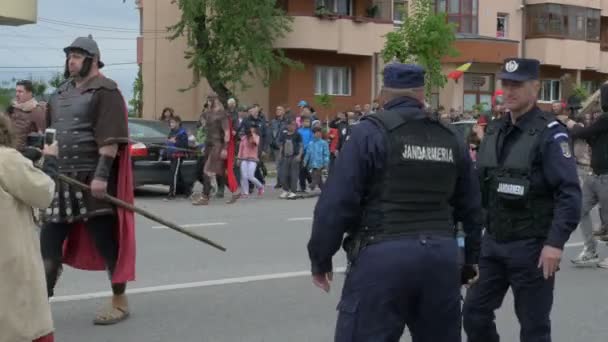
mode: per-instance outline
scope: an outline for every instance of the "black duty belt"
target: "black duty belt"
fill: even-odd
[[[349,262],[354,261],[357,257],[362,249],[368,246],[382,242],[404,239],[419,239],[422,237],[432,237],[453,238],[455,237],[454,232],[444,231],[427,231],[396,233],[391,233],[364,231],[348,236],[344,242],[344,248],[347,254],[347,258]]]

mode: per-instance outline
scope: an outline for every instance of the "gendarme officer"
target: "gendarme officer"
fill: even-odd
[[[438,122],[429,118],[424,109],[424,70],[416,65],[391,64],[384,69],[384,86],[380,95],[386,103],[385,111],[365,117],[353,130],[349,140],[343,148],[316,207],[311,238],[308,245],[314,284],[329,292],[332,270],[332,257],[339,249],[345,233],[344,245],[349,261],[349,268],[338,308],[339,313],[335,341],[399,341],[406,324],[415,341],[461,342],[460,272],[457,243],[454,237],[453,207],[463,220],[473,222],[480,209],[479,183],[473,172],[472,163],[461,139],[453,132]],[[469,229],[469,243],[467,263],[476,264],[475,251],[480,239],[481,229],[479,224]]]
[[[500,307],[507,290],[511,287],[514,296],[515,310],[521,326],[521,342],[551,342],[550,312],[552,307],[555,273],[558,269],[563,247],[578,224],[581,208],[581,195],[576,166],[566,128],[556,120],[553,114],[542,112],[536,105],[539,88],[539,61],[528,59],[506,59],[500,75],[506,107],[511,113],[491,122],[487,129],[478,154],[477,166],[481,176],[482,204],[486,212],[486,233],[483,238],[479,266],[479,281],[468,291],[463,310],[464,326],[469,342],[499,342],[495,321],[494,311]]]

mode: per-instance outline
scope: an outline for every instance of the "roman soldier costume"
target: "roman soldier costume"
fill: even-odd
[[[129,203],[133,203],[132,169],[128,145],[129,141],[127,116],[125,102],[115,82],[100,74],[91,74],[92,63],[97,62],[97,68],[103,68],[97,43],[90,36],[77,38],[72,44],[64,49],[66,53],[66,81],[58,88],[49,101],[47,120],[48,126],[55,129],[59,148],[59,173],[89,185],[94,180],[107,183],[107,193]],[[58,180],[52,205],[43,214],[44,225],[41,234],[41,246],[47,279],[48,296],[53,296],[53,291],[64,264],[83,270],[107,270],[110,275],[114,297],[111,305],[105,306],[98,314],[93,323],[103,325],[116,323],[128,317],[129,311],[125,295],[126,283],[135,279],[135,238],[133,213],[116,207],[64,182]],[[70,77],[68,65],[72,53],[85,55],[79,77]],[[118,151],[115,157],[100,153],[100,148],[117,146]]]

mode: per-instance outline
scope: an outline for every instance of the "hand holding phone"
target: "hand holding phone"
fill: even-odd
[[[46,143],[43,150],[43,154],[46,156],[53,156],[57,157],[58,155],[58,144],[56,141],[49,145],[47,144]]]
[[[45,130],[45,142],[44,140],[45,145],[52,145],[56,140],[56,130],[51,128],[49,128]]]

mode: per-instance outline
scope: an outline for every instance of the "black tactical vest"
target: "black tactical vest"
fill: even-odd
[[[56,136],[59,147],[59,170],[66,172],[95,171],[97,164],[99,155],[98,150],[99,148],[96,142],[94,134],[94,121],[91,104],[95,89],[84,91],[75,87],[72,82],[66,82],[58,88],[57,92],[52,96],[49,102],[50,106],[50,128],[56,129]],[[110,125],[113,123],[106,123]]]
[[[452,213],[448,203],[454,191],[457,178],[458,164],[462,162],[461,148],[456,135],[446,127],[431,118],[413,119],[406,118],[406,112],[387,111],[368,116],[364,119],[372,120],[384,128],[387,145],[387,160],[383,174],[373,181],[370,191],[364,199],[364,213],[361,228],[364,234],[377,235],[409,235],[419,233],[453,234]]]
[[[531,174],[533,170],[533,162],[539,155],[542,134],[549,124],[553,125],[557,124],[549,114],[542,113],[532,118],[522,127],[523,131],[514,143],[500,165],[496,153],[503,120],[493,121],[488,127],[478,153],[477,164],[480,175],[480,181],[482,193],[482,204],[487,213],[487,230],[499,241],[511,241],[532,238],[546,238],[553,218],[553,192],[545,186],[531,183]]]

